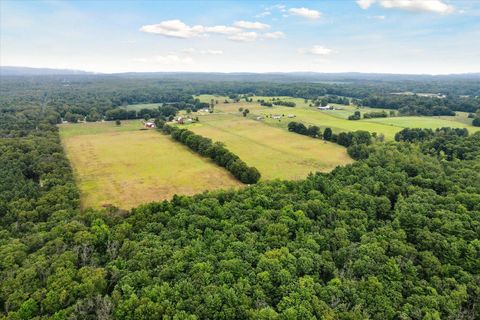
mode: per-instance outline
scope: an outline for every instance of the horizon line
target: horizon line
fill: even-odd
[[[339,71],[333,72],[311,71],[300,70],[296,71],[218,71],[142,71],[127,71],[107,72],[93,71],[82,69],[55,67],[38,67],[14,65],[0,65],[0,68],[15,68],[38,69],[46,69],[54,71],[56,70],[61,71],[79,72],[88,73],[94,75],[110,75],[134,73],[139,74],[152,74],[156,73],[175,74],[185,73],[198,74],[256,74],[260,75],[277,74],[292,74],[299,73],[322,74],[354,74],[377,75],[400,75],[409,76],[407,75],[416,76],[443,76],[466,75],[473,75],[480,74],[480,71],[453,73],[405,73],[383,72],[374,72],[352,71]]]

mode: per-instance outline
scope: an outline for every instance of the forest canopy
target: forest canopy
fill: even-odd
[[[480,133],[470,134],[465,130],[443,128],[439,130],[406,129],[392,142],[373,141],[365,132],[334,134],[326,129],[322,135],[345,145],[361,145],[359,161],[326,173],[314,173],[304,180],[260,182],[244,189],[207,192],[193,196],[174,196],[172,200],[146,204],[129,211],[113,208],[80,210],[78,193],[71,170],[60,143],[56,123],[67,103],[53,99],[60,91],[47,94],[46,106],[42,104],[43,91],[50,83],[39,82],[23,92],[16,90],[2,97],[0,120],[0,307],[3,318],[11,319],[333,319],[476,319],[480,312]],[[87,91],[93,84],[83,82],[70,106],[95,97]],[[115,85],[97,83],[98,99],[124,95],[109,90]],[[164,87],[166,100],[192,94],[188,86],[181,92],[168,90],[169,82]],[[279,90],[284,84],[260,84],[258,90]],[[309,90],[292,84],[292,89]]]

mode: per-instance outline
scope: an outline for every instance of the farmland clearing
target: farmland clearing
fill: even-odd
[[[183,194],[190,195],[204,191],[225,188],[238,187],[242,185],[227,171],[205,158],[199,156],[176,142],[154,130],[140,130],[141,124],[138,120],[122,121],[122,126],[116,126],[113,122],[60,125],[61,138],[68,157],[73,166],[75,177],[81,193],[82,207],[98,207],[110,205],[128,209],[142,203],[169,199],[175,194]]]
[[[321,140],[290,133],[278,128],[266,125],[261,122],[230,114],[211,114],[200,117],[200,122],[186,127],[200,135],[225,143],[226,147],[237,155],[249,165],[256,167],[262,173],[262,180],[277,179],[298,179],[305,178],[308,173],[318,171],[327,172],[338,166],[354,162],[348,155],[345,148],[333,143],[326,143]]]

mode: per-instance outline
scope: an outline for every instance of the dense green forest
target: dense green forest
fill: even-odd
[[[316,173],[301,181],[266,181],[237,191],[218,191],[191,196],[176,196],[170,201],[146,204],[130,211],[113,208],[79,211],[79,196],[55,126],[60,114],[58,107],[43,102],[46,83],[37,83],[43,89],[16,89],[2,96],[0,121],[0,318],[12,319],[322,319],[477,319],[480,312],[480,133],[470,135],[464,130],[443,129],[437,131],[405,130],[392,142],[373,141],[363,144],[361,160],[328,173]],[[362,138],[351,133],[333,136],[329,130],[322,136],[347,142]],[[88,93],[88,87],[100,85],[91,80],[77,97]],[[56,94],[48,91],[47,101],[52,98]]]
[[[450,115],[455,115],[454,111],[474,112],[480,108],[480,97],[448,97],[444,98],[432,97],[426,97],[415,95],[410,95],[390,94],[388,95],[371,95],[361,100],[360,105],[376,108],[381,108],[398,109],[401,114],[412,115],[425,115],[429,116]]]

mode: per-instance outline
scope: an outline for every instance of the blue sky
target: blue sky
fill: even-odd
[[[76,69],[100,72],[151,71],[252,72],[284,72],[293,71],[338,72],[426,73],[434,74],[480,72],[480,1],[424,0],[352,0],[330,1],[111,1],[12,1],[1,0],[0,5],[0,65],[7,65]]]

